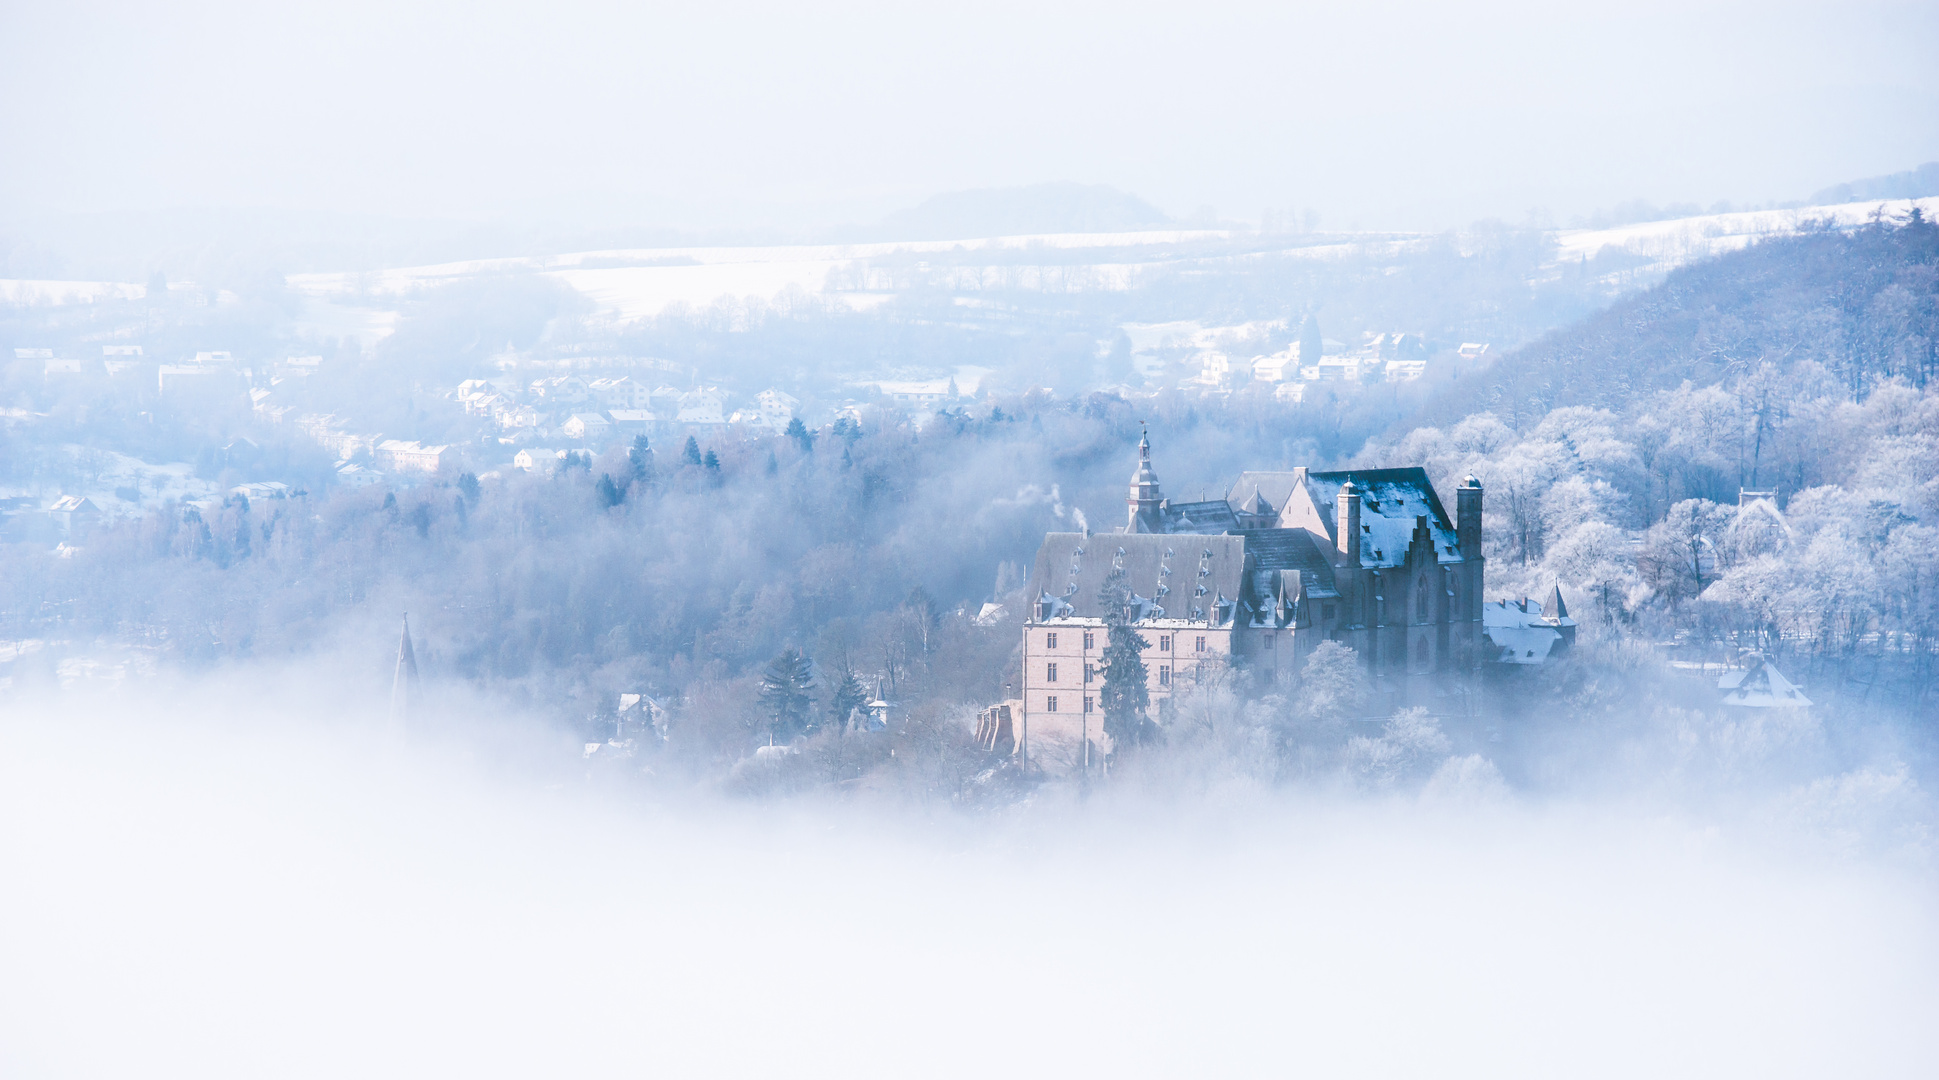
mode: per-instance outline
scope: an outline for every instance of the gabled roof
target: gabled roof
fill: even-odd
[[[1419,516],[1426,516],[1439,561],[1458,561],[1464,553],[1457,552],[1455,528],[1439,501],[1425,470],[1419,467],[1305,473],[1303,488],[1313,500],[1312,508],[1324,524],[1330,541],[1337,543],[1336,507],[1339,490],[1350,479],[1362,494],[1362,565],[1377,567],[1396,566],[1404,562]]]
[[[1302,468],[1291,471],[1243,471],[1227,493],[1226,502],[1240,512],[1253,513],[1252,507],[1262,498],[1274,514],[1280,511],[1306,471]]]

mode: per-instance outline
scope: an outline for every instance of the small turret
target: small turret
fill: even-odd
[[[1361,515],[1362,499],[1358,487],[1349,480],[1340,487],[1337,497],[1336,519],[1337,533],[1336,544],[1342,566],[1356,568],[1361,566]]]

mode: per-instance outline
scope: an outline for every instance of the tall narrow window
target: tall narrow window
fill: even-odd
[[[1083,699],[1083,712],[1088,713],[1093,712],[1093,697],[1087,694]]]
[[[1196,651],[1200,653],[1207,651],[1207,638],[1201,635],[1196,637]]]
[[[1424,576],[1418,579],[1417,590],[1417,621],[1424,623],[1429,620],[1429,591],[1427,578]]]
[[[1046,665],[1046,681],[1054,683],[1058,681],[1058,666],[1055,662]]]
[[[1084,667],[1083,682],[1088,684],[1094,681],[1095,670],[1094,666],[1087,663]]]
[[[1048,712],[1058,712],[1058,697],[1053,695],[1046,698],[1046,707]]]
[[[1046,648],[1053,649],[1057,648],[1058,642],[1058,635],[1054,632],[1046,633]]]
[[[1095,640],[1094,633],[1088,631],[1083,633],[1082,638],[1082,645],[1084,649],[1088,650],[1095,647]]]
[[[1160,652],[1171,652],[1171,636],[1167,635],[1160,635]]]
[[[1161,686],[1169,686],[1171,683],[1171,668],[1167,664],[1159,667],[1159,682]]]

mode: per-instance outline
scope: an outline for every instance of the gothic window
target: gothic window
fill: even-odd
[[[1416,669],[1420,671],[1427,671],[1429,664],[1429,647],[1426,637],[1417,638],[1415,650],[1415,661]]]
[[[1429,590],[1427,578],[1423,576],[1417,580],[1417,592],[1416,609],[1417,621],[1424,623],[1429,621]]]

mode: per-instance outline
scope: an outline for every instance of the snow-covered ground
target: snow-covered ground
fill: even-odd
[[[195,476],[193,464],[185,462],[154,464],[112,451],[65,443],[54,451],[66,458],[66,480],[50,478],[37,487],[0,488],[0,497],[32,496],[50,502],[59,495],[85,496],[108,518],[136,514],[172,500],[194,501],[221,496],[218,484]],[[117,490],[137,489],[139,497],[132,500],[121,497]]]
[[[1824,222],[1838,228],[1853,228],[1881,215],[1888,219],[1903,219],[1917,206],[1929,219],[1939,213],[1939,196],[1914,200],[1882,200],[1794,209],[1729,213],[1633,224],[1599,230],[1566,230],[1556,234],[1558,262],[1567,263],[1593,257],[1611,248],[1649,259],[1648,263],[1624,272],[1627,284],[1644,285],[1681,265],[1751,246],[1761,239],[1794,234]]]
[[[1177,244],[1234,239],[1241,234],[1220,230],[1161,230],[1122,233],[1054,234],[856,244],[598,250],[545,256],[473,260],[375,271],[294,274],[289,286],[307,298],[300,322],[320,333],[372,342],[390,333],[399,316],[394,302],[425,290],[486,275],[537,274],[555,278],[590,298],[600,313],[622,322],[654,316],[677,304],[703,309],[725,298],[770,300],[794,293],[867,310],[914,284],[964,293],[994,288],[1071,292],[1126,289],[1146,270],[1161,267],[1213,270],[1271,257],[1330,258],[1401,251],[1431,237],[1395,234],[1178,258]],[[1624,272],[1618,287],[1646,284],[1677,266],[1828,221],[1839,227],[1853,227],[1879,214],[1901,218],[1916,205],[1929,215],[1939,214],[1939,197],[1700,216],[1602,229],[1557,231],[1558,263],[1574,262],[1613,248],[1631,252],[1647,261]],[[84,303],[106,298],[141,298],[146,288],[128,283],[0,280],[0,303]],[[1071,257],[1086,250],[1098,252],[1096,263]],[[931,265],[922,255],[942,256]]]

